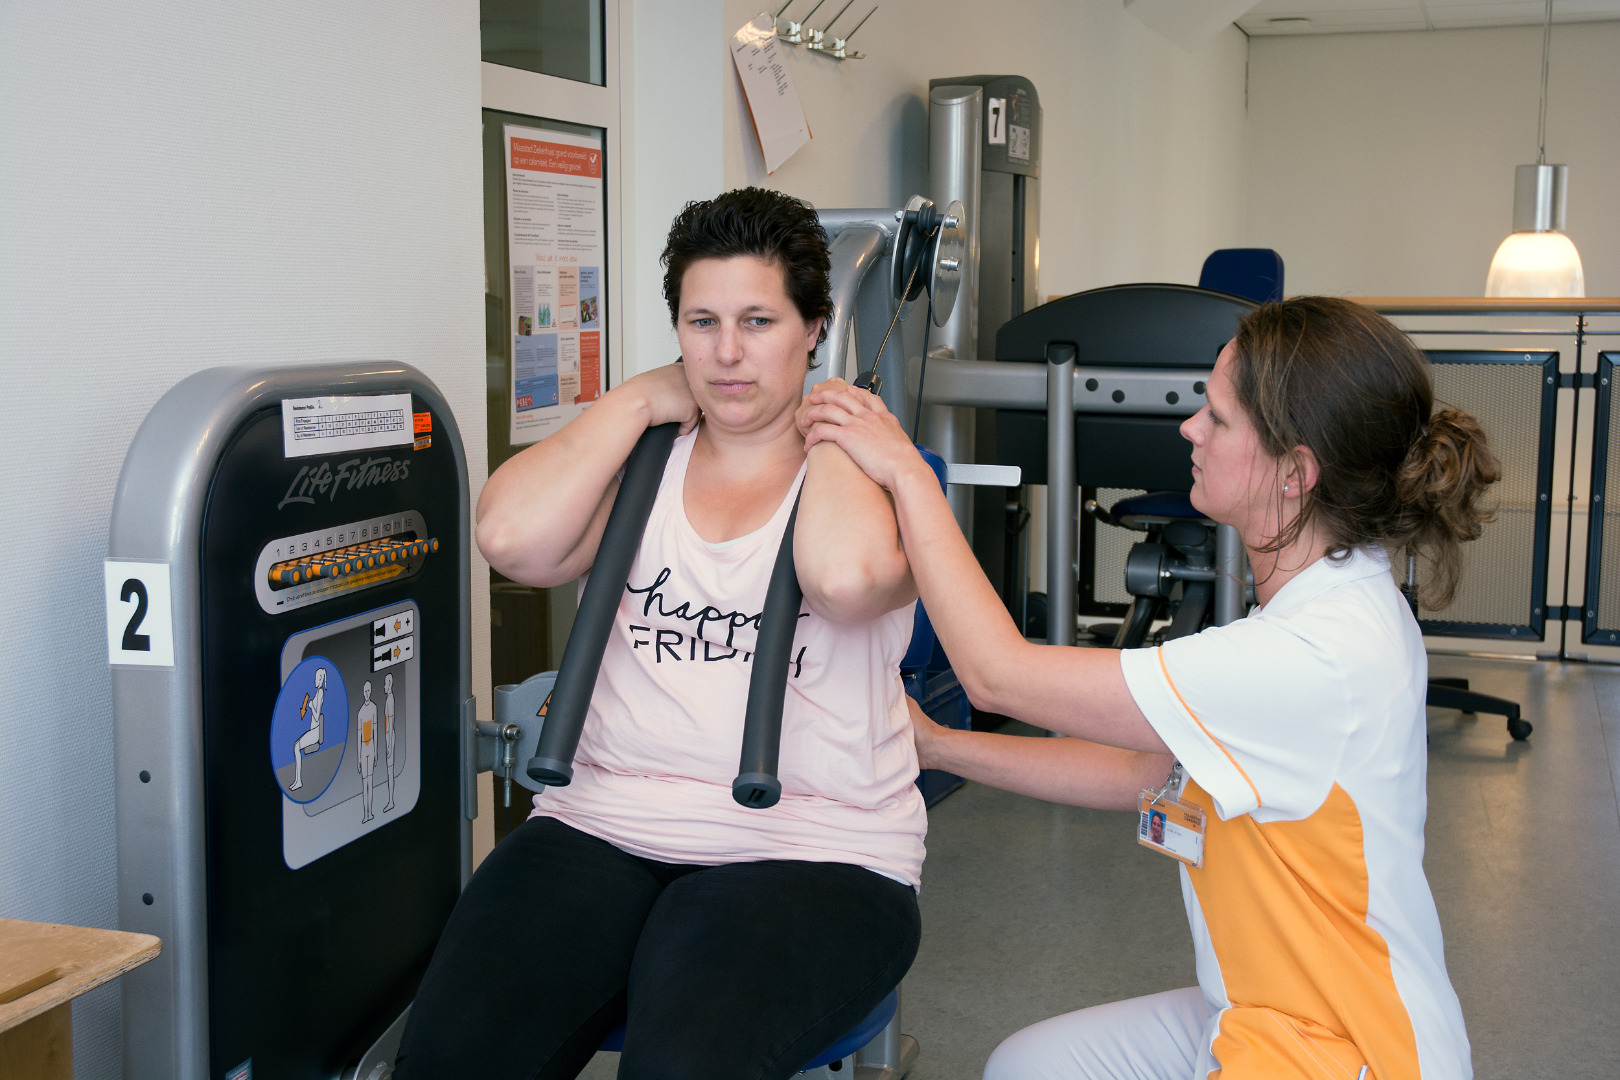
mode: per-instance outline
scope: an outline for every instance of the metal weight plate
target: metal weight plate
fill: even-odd
[[[932,316],[935,326],[943,327],[951,316],[960,288],[966,249],[965,207],[960,200],[953,200],[945,210],[943,220],[932,241],[929,252],[930,279],[928,289],[932,302]]]
[[[928,255],[929,241],[915,227],[916,212],[933,206],[931,200],[915,194],[907,202],[897,223],[891,256],[891,281],[890,290],[900,309],[902,320],[908,317],[911,303],[920,295],[929,278],[929,267],[917,265]],[[912,280],[911,273],[916,267],[916,277]],[[907,290],[908,281],[912,287]]]

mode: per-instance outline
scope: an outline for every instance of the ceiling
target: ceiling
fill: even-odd
[[[1247,35],[1258,36],[1445,29],[1543,24],[1546,9],[1543,0],[1261,0],[1234,21]],[[1558,23],[1620,19],[1620,0],[1555,0],[1553,22]]]

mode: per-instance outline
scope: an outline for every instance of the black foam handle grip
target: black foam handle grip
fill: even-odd
[[[546,786],[566,786],[572,778],[572,764],[616,612],[637,552],[680,424],[668,423],[647,429],[639,438],[626,463],[624,476],[610,514],[566,645],[554,687],[544,708],[545,719],[535,754],[526,765],[527,776]]]
[[[732,786],[733,799],[746,808],[767,808],[780,799],[781,786],[777,776],[783,711],[795,632],[803,599],[793,558],[793,545],[798,502],[796,498],[776,558],[761,615],[746,706],[739,773]]]

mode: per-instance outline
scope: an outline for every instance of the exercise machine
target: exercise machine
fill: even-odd
[[[299,367],[210,369],[179,382],[154,405],[126,454],[111,519],[106,570],[114,713],[120,926],[162,938],[163,955],[122,979],[124,1075],[133,1080],[248,1080],[252,1077],[370,1077],[390,1062],[405,1010],[470,869],[475,791],[462,767],[472,735],[468,474],[455,419],[434,384],[409,365],[381,362]]]

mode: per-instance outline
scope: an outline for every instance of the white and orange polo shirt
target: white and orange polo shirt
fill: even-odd
[[[1447,975],[1440,924],[1422,864],[1426,810],[1426,660],[1420,632],[1381,552],[1358,550],[1341,559],[1322,558],[1283,586],[1269,604],[1231,625],[1122,655],[1123,672],[1135,701],[1190,777],[1182,797],[1205,808],[1208,823],[1203,867],[1182,870],[1183,894],[1195,943],[1199,984],[1212,1011],[1198,1074],[1226,1078],[1327,1077],[1357,1080],[1364,1065],[1371,1080],[1471,1077],[1470,1052],[1460,1007]]]

